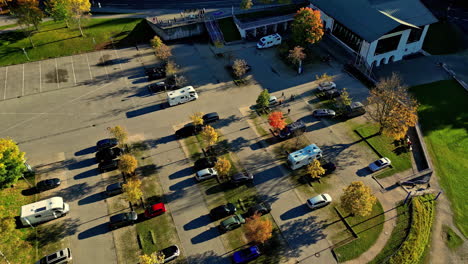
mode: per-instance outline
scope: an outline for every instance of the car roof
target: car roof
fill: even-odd
[[[105,139],[99,140],[97,143],[97,145],[109,143],[113,143],[117,142],[117,139],[115,138],[107,138]]]
[[[122,187],[122,183],[120,182],[112,184],[111,184],[106,187],[106,190],[108,190],[121,189]]]
[[[197,172],[197,174],[205,174],[214,172],[215,171],[211,168],[207,168],[203,169]]]
[[[241,172],[237,173],[231,176],[233,180],[234,179],[249,178],[251,174],[247,172]]]
[[[165,207],[163,203],[156,203],[158,204],[153,204],[151,207],[152,210],[154,211],[162,209],[166,208]]]
[[[307,199],[311,202],[309,203],[315,204],[322,201],[328,201],[330,197],[328,194],[321,194],[319,195],[318,195],[309,199]]]
[[[214,117],[219,116],[217,112],[212,112],[204,115],[203,116],[202,118],[204,119]]]

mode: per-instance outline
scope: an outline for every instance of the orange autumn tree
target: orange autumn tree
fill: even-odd
[[[305,7],[300,9],[299,9],[294,17],[294,20],[291,26],[292,38],[297,45],[305,47],[308,44],[313,44],[321,40],[322,36],[324,35],[324,31],[319,10],[314,10],[309,7]]]
[[[272,237],[273,226],[271,221],[267,219],[262,219],[259,214],[254,214],[252,217],[248,218],[244,226],[245,230],[245,235],[249,241],[251,241],[258,244],[259,243],[263,243]]]
[[[283,113],[279,111],[274,111],[276,112],[272,112],[269,116],[268,119],[270,126],[274,128],[275,130],[279,130],[283,129],[286,125],[286,123],[283,116]]]

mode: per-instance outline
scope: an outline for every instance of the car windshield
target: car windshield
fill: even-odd
[[[250,248],[246,248],[248,249],[241,250],[239,253],[240,256],[245,259],[246,258],[248,258],[252,253],[251,254],[251,250]]]
[[[384,163],[380,160],[379,160],[374,163],[378,166],[384,165],[382,164]]]
[[[171,247],[166,248],[161,251],[166,258],[174,254],[176,251],[177,250],[175,246],[171,246]]]
[[[322,194],[321,197],[324,198],[322,199],[326,201],[327,200],[326,196]]]

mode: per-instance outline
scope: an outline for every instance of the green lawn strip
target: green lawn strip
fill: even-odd
[[[383,224],[385,220],[385,216],[380,202],[377,202],[374,206],[372,211],[370,215],[365,217],[357,216],[352,217],[347,215],[346,219],[355,232],[358,234],[359,238],[349,243],[335,249],[334,250],[336,254],[338,261],[342,262],[354,259],[358,257],[365,252],[375,243],[379,236],[383,228]],[[340,211],[343,212],[342,208]]]
[[[444,230],[447,246],[451,249],[455,249],[459,247],[463,244],[463,241],[460,236],[459,236],[449,227],[445,225],[443,227],[443,232]]]
[[[435,213],[435,203],[433,195],[424,195],[424,196],[413,197],[410,207],[411,213],[411,221],[409,233],[406,239],[395,255],[392,256],[389,260],[390,263],[402,263],[400,264],[420,262],[424,259],[430,242],[432,225]]]
[[[10,25],[6,25],[0,26],[0,30],[2,30],[16,27],[17,26],[19,25],[15,24],[8,24]]]
[[[34,228],[28,228],[14,229],[14,232],[5,232],[4,229],[0,229],[0,250],[11,263],[33,263],[39,259],[42,255],[41,252],[37,255],[36,248],[36,244],[37,242]],[[14,217],[18,217],[22,206],[36,201],[34,195],[28,196],[23,196],[21,192],[29,188],[28,184],[23,180],[21,179],[12,187],[0,190],[0,214],[2,221],[7,218],[12,218],[8,221],[15,223]],[[32,177],[27,180],[32,183],[34,183],[34,178]]]
[[[368,123],[366,124],[355,128],[363,137],[367,137],[372,136],[366,140],[382,155],[390,159],[392,164],[393,169],[387,169],[375,176],[378,178],[382,178],[390,176],[396,173],[404,171],[412,167],[411,163],[411,159],[410,152],[400,151],[404,148],[393,145],[394,139],[385,135],[377,135],[373,136],[379,129],[378,124],[372,124]],[[362,144],[366,144],[363,141]]]
[[[433,55],[446,54],[455,53],[462,50],[466,47],[466,44],[464,43],[463,32],[456,24],[444,21],[441,21],[434,24],[430,25],[428,32],[423,45],[423,49]]]
[[[466,175],[468,175],[468,134],[467,130],[468,114],[467,96],[466,92],[459,84],[452,80],[446,80],[410,88],[420,103],[418,113],[425,140],[432,158],[432,161],[441,185],[451,202],[451,206],[454,213],[455,223],[464,236],[468,238],[468,203],[465,202],[468,198]]]
[[[410,218],[409,207],[406,205],[399,204],[396,209],[397,211],[397,216],[396,225],[393,230],[390,237],[387,242],[385,246],[375,258],[367,264],[378,264],[383,263],[400,248],[401,244],[405,241],[409,230],[410,224]]]
[[[34,61],[82,53],[104,48],[107,46],[112,47],[110,37],[116,46],[121,46],[133,44],[139,40],[146,37],[142,36],[142,32],[147,32],[147,29],[143,23],[147,24],[142,19],[132,18],[122,18],[120,19],[91,19],[86,22],[83,30],[86,37],[81,37],[78,28],[67,28],[63,22],[56,22],[50,21],[42,23],[39,27],[39,31],[33,34],[32,38],[35,48],[32,48],[26,34],[22,31],[18,30],[10,32],[4,34],[0,34],[0,66],[28,62],[21,48],[25,48],[31,61]]]
[[[224,39],[226,42],[230,42],[234,41],[241,40],[241,37],[239,31],[236,26],[232,17],[226,17],[228,18],[224,18],[217,20],[219,26],[222,32]]]
[[[265,130],[261,124],[263,121],[256,113],[255,111],[251,111],[249,118],[251,119],[258,134],[263,137],[270,135],[270,133],[266,130]]]

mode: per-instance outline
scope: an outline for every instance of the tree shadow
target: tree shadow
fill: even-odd
[[[215,238],[219,236],[220,234],[217,228],[215,227],[211,227],[211,228],[199,234],[191,239],[192,244],[197,244],[205,242]]]
[[[169,175],[168,178],[172,180],[175,179],[177,179],[187,177],[193,174],[194,172],[193,167],[187,167],[181,170],[176,172]]]
[[[230,141],[229,145],[230,145],[232,153],[233,152],[238,152],[243,149],[243,148],[248,146],[249,142],[248,139],[247,141],[244,137],[239,137],[235,139]]]
[[[139,167],[135,170],[136,174],[145,177],[150,176],[157,172],[158,168],[156,165],[152,164],[148,164],[148,165],[141,166]]]
[[[77,231],[79,224],[79,220],[77,219],[67,218],[59,221],[48,224],[44,224],[36,228],[37,232],[38,233],[34,232],[26,239],[32,242],[33,241],[37,241],[39,247],[43,247],[49,244],[58,242],[62,240],[68,236],[74,235]]]
[[[90,147],[83,149],[79,151],[74,154],[76,156],[80,156],[90,154],[96,152],[97,150],[95,146],[91,146],[93,147]]]
[[[78,239],[81,240],[104,234],[108,232],[109,232],[109,225],[108,223],[104,223],[97,226],[93,227],[78,234]]]
[[[100,201],[106,199],[107,195],[106,196],[105,192],[100,192],[91,195],[78,201],[78,204],[79,206],[89,204]]]
[[[65,201],[70,202],[80,198],[88,193],[92,190],[92,187],[87,184],[89,183],[83,182],[85,183],[81,183],[66,187],[66,188],[59,190],[56,194],[56,196],[62,197]]]
[[[285,238],[289,243],[291,247],[297,250],[304,246],[308,246],[316,243],[321,240],[326,238],[326,236],[323,232],[323,224],[325,224],[325,221],[317,221],[317,216],[311,216],[304,219],[299,219],[295,220],[285,223],[282,227],[282,232]]]
[[[174,184],[169,187],[169,190],[173,191],[177,191],[185,189],[196,184],[196,180],[192,177],[188,178],[187,178],[179,182]]]
[[[207,225],[211,223],[211,219],[209,215],[207,213],[206,215],[202,215],[192,220],[183,226],[184,230],[191,230],[199,228]]]
[[[288,220],[291,219],[305,215],[311,211],[305,204],[302,204],[289,210],[280,215],[280,219],[284,220]]]
[[[216,255],[214,252],[210,250],[205,252],[201,254],[189,255],[185,258],[188,263],[197,264],[217,264],[230,263],[228,258]]]
[[[76,180],[92,177],[99,175],[99,170],[97,168],[93,168],[93,169],[88,170],[80,173],[74,176],[73,178]]]
[[[81,160],[77,162],[72,163],[66,167],[70,170],[74,170],[84,168],[96,164],[95,158],[89,158],[87,159]]]

